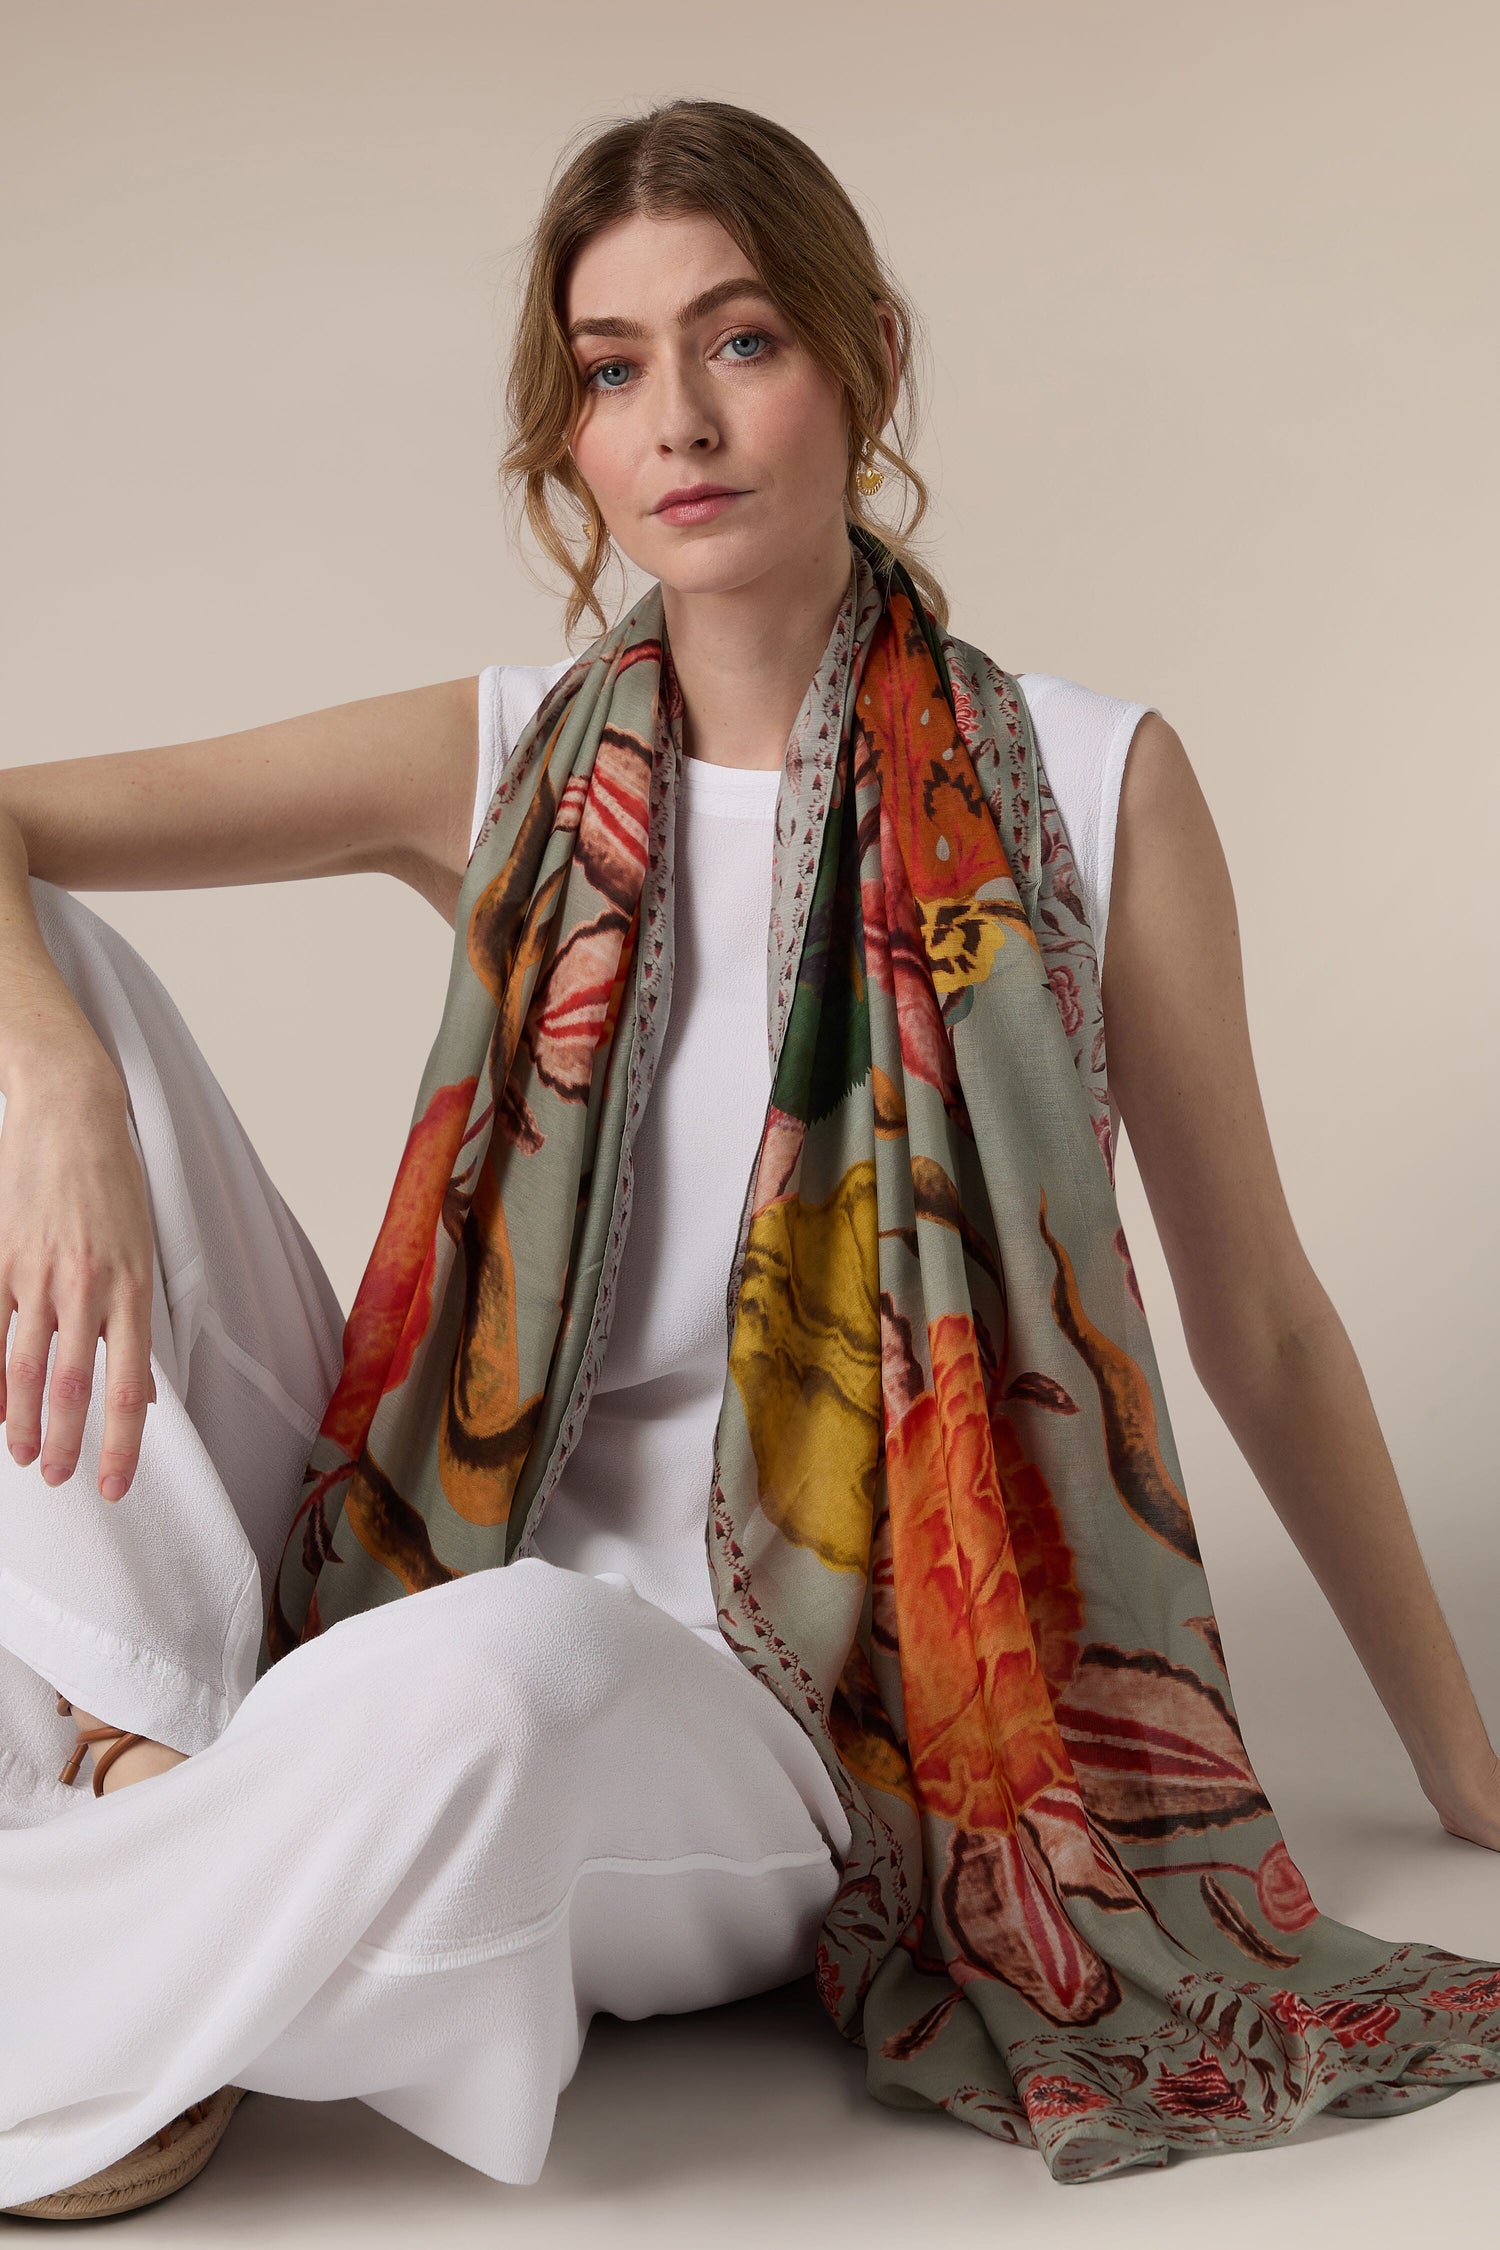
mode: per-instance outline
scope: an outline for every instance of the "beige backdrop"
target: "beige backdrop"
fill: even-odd
[[[559,600],[527,576],[494,486],[516,255],[562,139],[581,123],[684,91],[758,106],[807,137],[853,190],[927,319],[934,386],[919,457],[937,492],[934,546],[961,630],[1001,659],[1158,704],[1185,739],[1223,836],[1239,902],[1249,1010],[1266,1106],[1296,1223],[1359,1351],[1432,1568],[1497,1732],[1495,1439],[1496,771],[1497,12],[1484,2],[977,0],[509,5],[420,0],[11,0],[4,6],[3,759],[13,763],[206,736],[343,700],[562,652]],[[383,1208],[444,989],[451,935],[412,892],[359,878],[219,892],[89,894],[159,969],[349,1305]],[[1500,1956],[1500,1860],[1440,1833],[1366,1679],[1192,1373],[1126,1141],[1119,1183],[1252,1753],[1321,1904],[1362,1926]],[[994,2193],[1070,2232],[1200,2214],[1226,2241],[1293,2224],[1297,2194],[1326,2193],[1378,2240],[1428,2212],[1438,2170],[1456,2230],[1500,2101],[1485,2088],[1379,2129],[1328,2126],[1265,2164],[1186,2168],[1058,2201],[1035,2159],[872,2106],[821,2044],[811,2067],[841,2139],[803,2183],[805,2215],[841,2190],[838,2149],[857,2150],[873,2241],[907,2228],[919,2178],[972,2184],[947,2211],[988,2236]],[[647,2166],[658,2242],[712,2207],[705,2182],[672,2200],[673,2156]],[[508,2227],[567,2219],[559,2192],[504,2200]],[[431,2192],[485,2185],[439,2159]]]

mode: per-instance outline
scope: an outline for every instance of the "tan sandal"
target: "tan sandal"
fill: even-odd
[[[232,2084],[203,2100],[190,2104],[177,2118],[131,2152],[73,2186],[5,2209],[1,2215],[61,2220],[99,2217],[132,2210],[170,2195],[196,2177],[214,2151],[246,2090]]]
[[[227,2085],[208,2098],[195,2102],[133,2150],[73,2186],[0,2210],[0,2215],[60,2220],[88,2218],[128,2211],[165,2198],[198,2175],[217,2146],[246,2089]],[[75,1781],[86,1749],[95,1742],[111,1740],[111,1748],[96,1756],[92,1778],[94,1794],[102,1795],[101,1781],[111,1762],[133,1744],[150,1738],[124,1730],[104,1727],[79,1731],[73,1749],[59,1777],[68,1786]],[[55,1700],[60,1715],[71,1715],[72,1703],[59,1692]]]
[[[104,1726],[78,1731],[73,1749],[59,1775],[60,1782],[71,1786],[75,1782],[87,1748],[94,1743],[110,1741],[111,1747],[95,1756],[92,1775],[93,1794],[103,1796],[102,1778],[114,1760],[133,1745],[150,1739],[139,1734]],[[74,1706],[60,1692],[56,1698],[59,1714],[70,1715]]]

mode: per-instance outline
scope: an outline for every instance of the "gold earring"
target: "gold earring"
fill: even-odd
[[[869,497],[879,490],[884,481],[884,473],[871,464],[869,452],[866,447],[854,477],[857,490],[865,497]]]

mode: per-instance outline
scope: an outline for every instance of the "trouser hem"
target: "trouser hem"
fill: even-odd
[[[109,1723],[142,1733],[190,1755],[217,1739],[231,1715],[231,1697],[224,1684],[201,1680],[158,1648],[131,1640],[63,1608],[53,1599],[0,1565],[0,1645],[65,1696]],[[230,1616],[236,1627],[252,1590],[258,1593],[258,1572],[235,1600]]]

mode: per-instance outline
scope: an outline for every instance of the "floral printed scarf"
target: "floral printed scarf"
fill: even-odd
[[[1074,865],[1015,678],[937,626],[905,571],[853,529],[850,588],[788,745],[777,805],[767,968],[773,1089],[742,1211],[726,1308],[727,1380],[705,1484],[705,1535],[722,1634],[819,1747],[853,1833],[815,1954],[818,1993],[840,2030],[866,2050],[870,2092],[897,2108],[942,2108],[997,2139],[1035,2145],[1061,2182],[1167,2161],[1171,2149],[1265,2145],[1322,2111],[1366,2115],[1419,2107],[1500,2071],[1500,1967],[1423,1944],[1377,1940],[1318,1911],[1246,1755],[1114,1184],[1097,956]],[[672,989],[672,850],[682,714],[656,585],[553,686],[506,765],[463,878],[445,1007],[270,1602],[260,1669],[351,1613],[520,1556],[579,1433],[604,1355],[630,1203],[631,1148],[650,1089]]]

